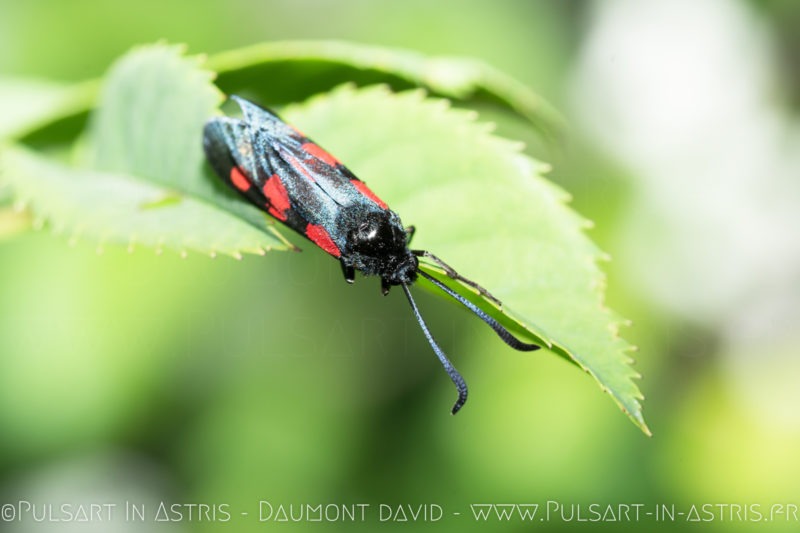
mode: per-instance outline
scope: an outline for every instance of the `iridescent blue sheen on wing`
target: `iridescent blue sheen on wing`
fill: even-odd
[[[237,167],[253,187],[245,191],[229,177],[225,180],[252,202],[274,216],[273,202],[262,192],[270,179],[276,174],[288,195],[290,209],[285,211],[286,219],[281,221],[307,238],[309,225],[324,228],[338,250],[344,251],[348,244],[348,234],[363,220],[379,214],[390,219],[401,228],[399,217],[363,193],[353,184],[359,181],[350,171],[306,137],[284,122],[273,113],[239,97],[232,96],[242,110],[244,119],[221,117],[210,120],[205,129],[206,148],[210,161],[220,175],[230,176],[232,166]],[[308,151],[304,146],[315,148]]]
[[[360,205],[370,208],[374,202],[365,197],[351,181],[358,179],[350,170],[336,161],[335,166],[330,163],[336,160],[320,149],[327,157],[320,157],[318,152],[312,152],[304,148],[304,145],[312,144],[318,148],[315,143],[295,129],[285,123],[273,113],[239,97],[231,96],[242,108],[245,119],[252,131],[254,145],[265,149],[256,152],[260,162],[267,162],[267,154],[277,153],[279,158],[288,164],[306,180],[312,180],[319,189],[340,207]]]

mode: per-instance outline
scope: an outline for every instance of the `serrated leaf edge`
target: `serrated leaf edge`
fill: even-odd
[[[629,371],[623,374],[627,379],[629,397],[633,412],[627,408],[620,397],[612,391],[600,377],[566,344],[552,339],[540,328],[534,324],[521,321],[513,310],[504,305],[500,308],[467,285],[457,281],[457,285],[478,296],[481,300],[521,326],[536,339],[576,364],[594,379],[602,391],[610,396],[621,410],[648,436],[652,434],[643,418],[640,400],[645,399],[635,381],[642,378],[631,366],[635,361],[629,354],[637,349],[625,341],[626,345],[617,352],[617,356]],[[542,173],[549,170],[549,165],[538,161],[523,153],[519,143],[497,136],[480,123],[477,112],[450,107],[450,101],[436,97],[429,97],[425,89],[419,88],[393,94],[387,85],[381,84],[358,89],[352,84],[343,84],[326,93],[316,95],[305,101],[303,105],[310,105],[316,101],[335,97],[336,93],[357,91],[361,93],[375,92],[426,103],[434,111],[451,113],[462,116],[465,120],[464,127],[471,127],[488,142],[511,151],[511,155],[527,168],[526,173]],[[586,229],[593,226],[593,222],[580,215],[569,206],[571,195],[553,182],[543,180],[548,186],[554,200],[559,203],[564,211],[570,214],[571,222],[584,237],[590,251],[586,258],[596,273],[591,287],[598,310],[608,318],[607,325],[612,339],[621,339],[620,326],[625,323],[625,319],[615,319],[615,314],[605,305],[605,291],[607,276],[600,267],[600,262],[609,258],[586,234]],[[444,271],[426,262],[425,268],[441,275]],[[442,280],[451,279],[443,275]]]

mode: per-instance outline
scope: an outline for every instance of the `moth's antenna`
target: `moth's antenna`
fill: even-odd
[[[461,303],[491,327],[505,343],[514,348],[521,351],[533,351],[541,348],[538,345],[525,343],[518,339],[494,319],[464,297],[445,285],[437,279],[418,268],[417,273],[425,278],[452,297]]]
[[[459,395],[458,399],[452,408],[451,412],[454,416],[466,402],[468,394],[468,389],[465,381],[459,372],[452,364],[433,338],[412,296],[407,284],[403,283],[401,285],[412,308],[414,314],[424,334],[448,375],[455,385],[458,391]]]

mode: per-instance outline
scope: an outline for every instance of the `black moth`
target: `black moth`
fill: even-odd
[[[383,295],[388,294],[390,287],[398,285],[403,289],[421,329],[458,391],[459,396],[451,411],[454,415],[466,403],[468,391],[466,383],[433,338],[412,296],[409,286],[421,276],[459,302],[489,325],[507,345],[522,351],[537,350],[539,346],[522,342],[485,312],[437,279],[419,269],[419,258],[423,257],[437,264],[451,278],[468,285],[499,305],[498,300],[477,284],[463,277],[433,254],[408,248],[415,228],[404,228],[398,216],[360,180],[334,157],[273,113],[239,97],[231,96],[242,109],[243,119],[216,117],[209,120],[204,127],[204,149],[209,162],[219,176],[249,201],[317,245],[331,255],[339,259],[345,279],[349,284],[355,280],[355,271],[380,276]]]

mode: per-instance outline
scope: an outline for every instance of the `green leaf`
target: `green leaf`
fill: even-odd
[[[199,68],[197,58],[183,58],[180,47],[157,45],[137,49],[125,56],[112,67],[100,97],[100,106],[92,118],[87,142],[82,151],[91,169],[74,169],[47,161],[18,149],[9,150],[4,154],[5,176],[20,200],[31,205],[37,220],[45,218],[64,231],[103,243],[138,243],[159,248],[168,247],[181,251],[192,250],[210,254],[225,253],[239,258],[242,252],[261,253],[267,249],[288,249],[288,245],[273,228],[273,223],[262,212],[240,200],[215,177],[206,174],[202,144],[202,126],[216,111],[222,97],[211,82],[212,74]]]
[[[223,253],[239,258],[241,252],[262,253],[274,246],[274,238],[211,203],[185,196],[175,196],[169,190],[132,175],[72,168],[49,160],[28,150],[17,148],[8,148],[2,152],[8,179],[15,191],[19,204],[28,205],[38,227],[46,220],[50,222],[56,232],[68,235],[73,242],[81,239],[102,245],[106,243],[125,244],[131,249],[138,246],[150,247],[160,251],[169,248],[184,252],[191,250],[212,254]]]
[[[397,91],[421,86],[436,95],[443,96],[468,105],[487,103],[513,113],[528,121],[549,140],[558,140],[565,128],[563,119],[552,106],[522,83],[482,62],[470,58],[427,56],[416,52],[337,41],[279,41],[263,43],[213,55],[208,59],[207,66],[218,73],[217,85],[227,93],[251,92],[255,99],[271,106],[299,101],[347,82],[362,86],[385,83]],[[97,99],[97,81],[91,81],[69,89],[59,104],[42,112],[38,120],[20,131],[15,130],[14,138],[22,140],[27,144],[45,145],[55,142],[64,142],[70,134],[76,135]]]
[[[0,239],[10,237],[27,230],[31,224],[30,218],[27,213],[0,205]]]
[[[9,136],[23,129],[29,124],[34,123],[51,113],[51,108],[60,100],[65,89],[62,85],[49,82],[9,78],[0,78],[0,118],[0,139]]]
[[[202,161],[202,126],[222,102],[222,96],[211,82],[213,74],[200,68],[200,59],[182,57],[182,47],[157,45],[137,48],[115,63],[108,74],[100,98],[98,109],[90,121],[89,142],[91,149],[90,165],[98,170],[121,171],[143,176],[164,185],[192,192],[200,187],[201,180],[197,179]]]
[[[508,324],[511,319],[531,337],[585,369],[645,433],[649,433],[641,414],[640,393],[632,379],[639,376],[630,368],[632,347],[617,334],[621,321],[603,306],[604,277],[596,263],[603,255],[583,232],[588,223],[565,205],[568,194],[540,177],[547,167],[522,154],[518,145],[491,135],[485,125],[476,122],[474,113],[448,109],[446,101],[426,99],[421,91],[391,95],[384,87],[358,91],[347,87],[286,110],[284,116],[342,160],[410,224],[417,226],[414,247],[432,251],[467,277],[477,281],[503,302],[503,310],[493,312]],[[478,297],[462,286],[462,291],[476,301]],[[492,308],[485,300],[482,307]]]
[[[0,181],[0,240],[1,239],[10,237],[28,230],[31,226],[30,214],[23,209],[21,204],[13,205],[14,196],[10,186]],[[2,174],[0,174],[0,180],[2,179]]]
[[[98,83],[94,82],[82,83],[70,86],[50,81],[32,79],[0,78],[0,138],[20,138],[42,129],[49,130],[43,137],[50,141],[64,141],[63,136],[52,135],[60,132],[60,126],[78,116],[83,115],[96,99]],[[34,142],[41,140],[40,136]]]
[[[564,123],[559,113],[542,98],[520,82],[483,62],[469,58],[428,56],[412,51],[338,41],[277,41],[263,43],[214,55],[209,58],[208,67],[218,72],[217,85],[226,92],[237,93],[247,89],[254,92],[260,101],[273,105],[298,101],[347,82],[362,86],[384,83],[397,90],[421,87],[436,95],[447,97],[471,105],[482,102],[487,102],[513,112],[527,120],[549,140],[557,140],[563,132]]]
[[[254,227],[268,232],[269,248],[286,248],[286,244],[275,232],[262,212],[243,201],[207,170],[202,149],[202,132],[204,123],[215,113],[223,97],[211,83],[212,73],[199,67],[200,58],[184,58],[180,46],[155,45],[142,47],[126,55],[112,67],[101,95],[99,106],[90,123],[89,142],[90,150],[89,161],[92,167],[99,170],[126,173],[160,185],[182,195],[208,201],[248,222]]]

